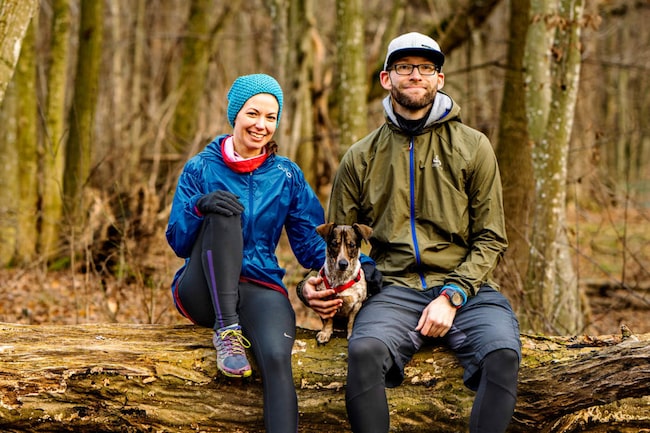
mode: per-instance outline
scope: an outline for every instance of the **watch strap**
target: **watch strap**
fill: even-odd
[[[467,301],[467,296],[465,292],[459,287],[454,284],[445,284],[440,291],[440,295],[445,296],[457,309],[465,305]],[[457,307],[452,301],[452,297],[453,293],[457,293],[462,297],[462,302]],[[449,294],[449,291],[454,292]]]

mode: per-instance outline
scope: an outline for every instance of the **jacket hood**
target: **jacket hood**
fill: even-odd
[[[453,100],[453,99],[444,92],[438,91],[435,98],[427,120],[423,128],[423,130],[431,126],[436,123],[441,123],[459,116],[460,108]],[[391,96],[389,95],[384,98],[382,103],[384,108],[386,117],[395,125],[399,125],[396,115],[393,108]]]

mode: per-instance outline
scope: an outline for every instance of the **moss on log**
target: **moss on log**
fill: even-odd
[[[210,330],[189,326],[95,324],[74,326],[30,326],[0,323],[0,431],[12,432],[263,432],[261,380],[256,374],[245,380],[227,379],[217,374]],[[600,418],[617,423],[620,432],[637,431],[650,419],[648,407],[650,360],[650,334],[626,337],[617,336],[572,338],[558,337],[522,336],[524,358],[520,375],[519,397],[511,432],[552,432],[585,431],[585,425],[599,426],[596,413],[607,404],[611,405]],[[462,371],[451,353],[439,348],[429,348],[417,354],[406,370],[407,378],[402,386],[388,391],[392,426],[395,432],[418,432],[425,426],[432,432],[465,432],[473,395],[461,382]],[[301,432],[349,432],[344,403],[347,343],[340,333],[325,346],[316,345],[314,331],[299,329],[293,357],[295,383],[298,390]],[[628,414],[612,421],[612,406],[628,408]]]

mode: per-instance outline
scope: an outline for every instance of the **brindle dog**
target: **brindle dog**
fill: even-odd
[[[338,225],[334,223],[327,223],[317,227],[316,231],[327,241],[327,254],[325,263],[320,272],[323,282],[317,286],[317,290],[334,289],[336,292],[335,296],[342,299],[343,303],[335,316],[347,318],[347,338],[350,338],[355,317],[367,295],[366,281],[359,259],[361,252],[360,248],[363,241],[368,241],[373,231],[370,227],[362,224],[344,225]],[[331,338],[333,331],[333,318],[322,319],[323,325],[321,330],[316,337],[319,344],[326,344]]]

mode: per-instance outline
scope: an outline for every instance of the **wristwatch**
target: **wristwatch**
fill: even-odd
[[[456,290],[449,288],[444,288],[440,295],[445,297],[450,301],[451,305],[458,309],[464,304],[464,299],[462,295]]]

